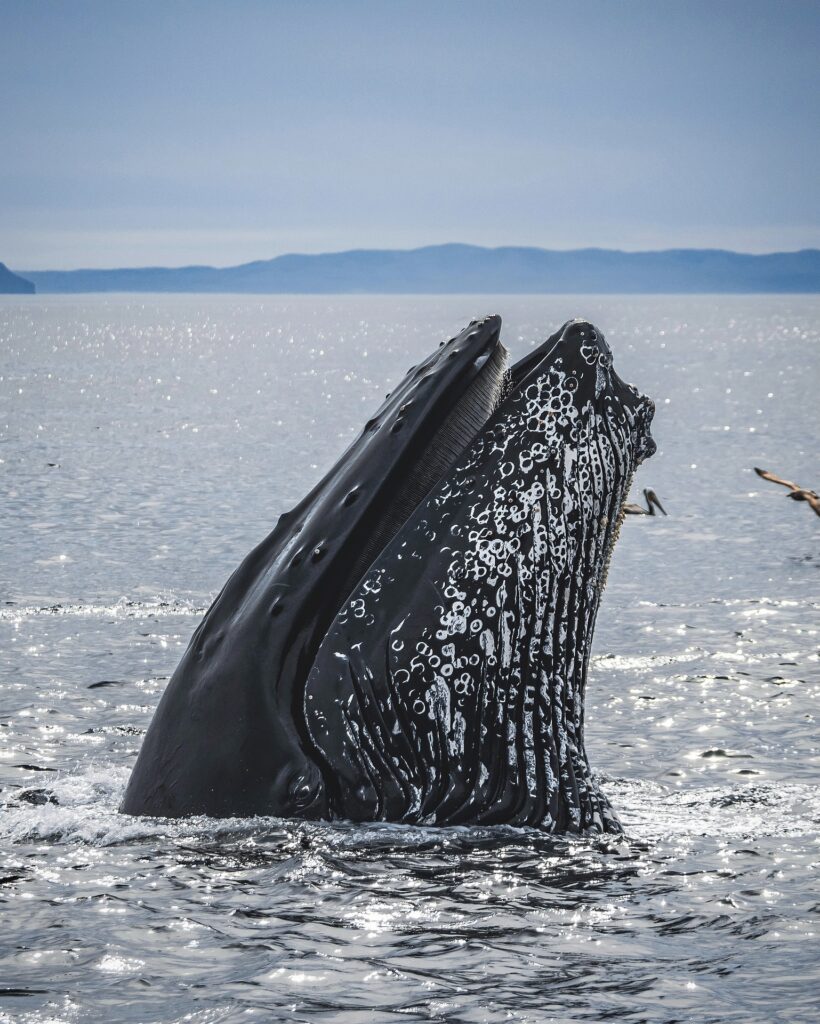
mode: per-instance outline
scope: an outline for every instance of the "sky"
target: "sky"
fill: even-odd
[[[16,270],[204,263],[230,265],[285,253],[408,247],[448,242],[574,248],[597,246],[631,250],[710,246],[754,252],[820,247],[820,0],[605,0],[498,0],[296,0],[163,1],[0,0],[0,260]]]

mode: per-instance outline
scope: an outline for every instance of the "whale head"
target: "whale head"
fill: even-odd
[[[332,470],[240,565],[206,615],[162,697],[126,791],[123,811],[146,814],[273,815],[446,823],[507,822],[556,830],[617,829],[617,821],[591,779],[583,744],[583,700],[592,629],[625,497],[635,467],[655,450],[650,431],[653,403],[617,377],[604,335],[586,321],[571,321],[508,371],[498,316],[475,322],[407,374]]]

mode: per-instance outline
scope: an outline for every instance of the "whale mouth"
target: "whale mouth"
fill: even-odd
[[[431,416],[426,437],[422,437],[403,472],[402,479],[385,504],[339,590],[339,605],[343,604],[353,588],[408,520],[415,510],[454,464],[492,415],[509,392],[508,352],[500,341],[496,328],[493,343],[484,347],[467,363],[443,409]],[[411,390],[419,387],[434,372],[435,356],[409,371]],[[454,360],[463,352],[459,347],[460,335],[444,345],[439,359]],[[399,405],[398,415],[390,429],[395,431],[397,425],[402,426],[402,414],[409,409],[413,399],[409,398],[406,403]],[[489,317],[482,321],[475,321],[471,327],[500,324],[500,318]],[[469,345],[469,337],[460,344]]]
[[[635,422],[635,465],[653,454],[657,447],[649,432],[655,404],[616,374],[611,352],[602,332],[583,319],[571,320],[511,366],[508,353],[499,338],[501,319],[496,315],[472,322],[466,331],[441,346],[440,351],[407,373],[411,391],[434,372],[436,363],[458,359],[488,329],[492,335],[492,343],[480,346],[476,355],[466,361],[448,397],[448,406],[429,418],[427,438],[419,442],[403,472],[402,481],[383,506],[376,523],[339,590],[340,607],[355,586],[436,485],[445,477],[501,405],[559,362],[580,381],[594,379],[594,399],[599,401],[611,394],[632,411]],[[391,430],[395,430],[407,405],[401,404]]]

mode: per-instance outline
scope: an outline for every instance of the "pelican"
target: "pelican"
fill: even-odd
[[[815,513],[820,517],[820,497],[815,491],[803,488],[792,482],[779,477],[771,472],[755,467],[754,468],[755,473],[764,479],[788,488],[790,493],[786,496],[796,501],[806,501]]]
[[[633,515],[648,515],[652,516],[656,515],[655,507],[665,516],[667,515],[654,490],[644,488],[643,493],[647,508],[635,503],[626,503],[623,507],[624,514]]]

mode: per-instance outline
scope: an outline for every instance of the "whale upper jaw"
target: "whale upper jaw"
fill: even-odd
[[[323,778],[308,750],[300,706],[305,679],[328,626],[358,580],[494,408],[502,392],[507,356],[500,342],[500,317],[475,321],[406,374],[330,471],[240,564],[205,615],[164,692],[139,753],[120,808],[126,813],[173,817],[194,814],[221,816],[260,814],[320,816],[327,812]]]

